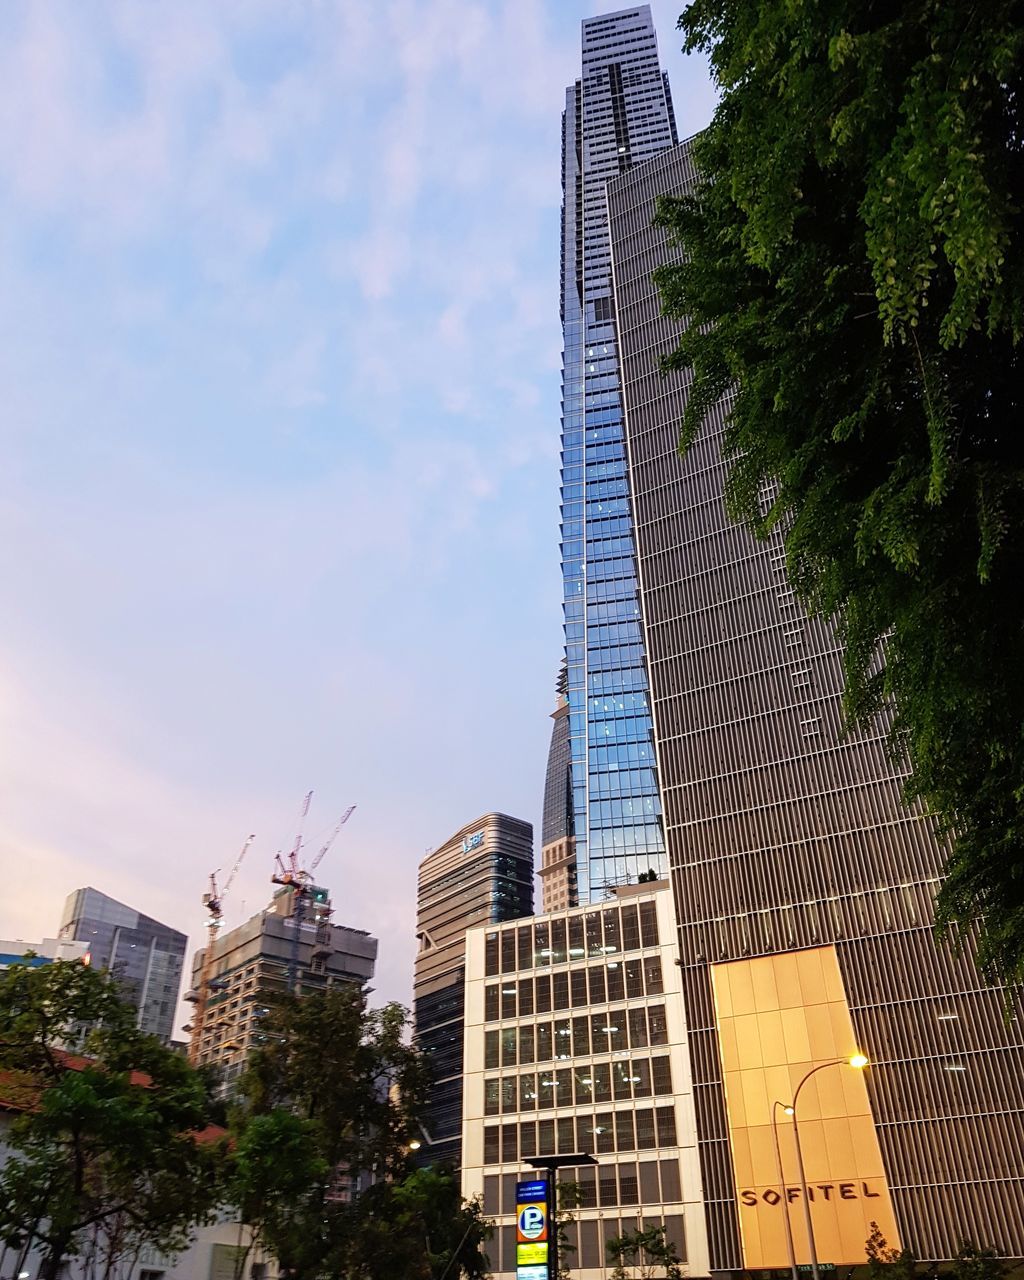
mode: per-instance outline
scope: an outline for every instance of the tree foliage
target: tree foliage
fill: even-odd
[[[656,1280],[659,1276],[668,1280],[682,1280],[684,1274],[680,1257],[674,1243],[667,1240],[664,1226],[651,1223],[645,1223],[632,1231],[607,1241],[606,1250],[609,1261],[614,1263],[613,1280]]]
[[[682,260],[658,275],[666,312],[687,324],[667,367],[694,371],[680,442],[685,449],[713,402],[732,399],[726,435],[730,511],[760,534],[783,527],[791,581],[811,608],[838,621],[845,654],[847,718],[861,726],[891,712],[891,749],[911,766],[907,792],[939,814],[951,850],[937,910],[942,926],[980,926],[979,960],[988,971],[1014,982],[1024,977],[1024,593],[1024,439],[1019,428],[1024,318],[1022,55],[1024,10],[1018,0],[910,0],[896,7],[878,0],[693,0],[680,19],[687,51],[706,51],[722,94],[712,124],[694,145],[700,180],[692,195],[662,200],[658,218],[683,249]]]
[[[375,1280],[379,1276],[473,1278],[486,1274],[486,1259],[480,1248],[489,1230],[476,1205],[463,1205],[457,1184],[450,1174],[411,1171],[408,1152],[428,1087],[428,1074],[421,1055],[407,1044],[407,1012],[396,1004],[369,1011],[360,990],[339,986],[322,993],[284,1000],[264,1021],[265,1045],[254,1054],[241,1086],[242,1100],[234,1115],[235,1147],[230,1196],[261,1246],[277,1258],[283,1274],[293,1280],[344,1277],[348,1280]]]
[[[33,1246],[42,1253],[41,1277],[54,1278],[67,1256],[83,1256],[106,1274],[119,1258],[135,1255],[146,1244],[169,1253],[185,1247],[192,1229],[212,1215],[220,1164],[218,1147],[196,1142],[196,1132],[207,1124],[206,1098],[202,1083],[182,1057],[136,1029],[134,1018],[109,976],[74,961],[41,966],[13,965],[0,976],[0,1062],[5,1100],[19,1109],[6,1137],[12,1153],[0,1171],[0,1240],[24,1258]],[[66,1046],[75,1044],[82,1054],[71,1054]]]

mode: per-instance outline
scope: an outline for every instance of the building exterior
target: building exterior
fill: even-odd
[[[45,938],[38,942],[27,942],[23,940],[0,940],[0,971],[14,964],[26,964],[32,967],[38,967],[56,961],[87,961],[89,947],[87,943],[70,940]],[[27,958],[29,952],[33,953],[31,959]]]
[[[460,1162],[463,1088],[463,1034],[466,931],[484,923],[516,919],[533,914],[533,825],[499,813],[489,813],[465,826],[423,860],[419,868],[417,930],[419,949],[415,962],[414,1017],[416,1044],[430,1059],[433,1075],[431,1099],[423,1120],[427,1142],[420,1157],[425,1163],[446,1162],[457,1167]]]
[[[659,64],[656,34],[648,5],[639,5],[582,21],[582,76],[566,90],[562,147],[563,173],[561,300],[564,345],[562,413],[562,556],[569,734],[578,897],[581,902],[601,900],[609,886],[636,881],[641,872],[666,870],[629,497],[605,187],[608,180],[678,141],[668,81]]]
[[[675,918],[667,882],[614,890],[612,899],[599,906],[581,907],[514,924],[473,929],[466,937],[466,1065],[463,1135],[463,1195],[482,1197],[484,1213],[498,1225],[488,1250],[495,1278],[515,1276],[515,1184],[533,1157],[582,1151],[595,1154],[597,1167],[562,1171],[559,1182],[578,1179],[579,1203],[570,1232],[572,1276],[587,1280],[608,1276],[604,1242],[645,1222],[664,1224],[692,1276],[708,1275],[708,1265],[694,1109],[679,970],[675,962]]]
[[[271,998],[293,990],[300,995],[325,990],[339,983],[362,987],[372,979],[379,943],[365,931],[331,923],[332,906],[326,889],[310,886],[305,889],[307,901],[297,931],[294,913],[295,890],[286,887],[277,891],[268,907],[241,925],[219,936],[214,944],[212,964],[208,970],[209,996],[194,1056],[197,1065],[215,1064],[228,1085],[241,1074],[251,1049],[262,1042],[261,1021],[268,1011]],[[195,1001],[206,969],[206,948],[196,951],[192,968],[192,987],[185,998]]]
[[[553,726],[546,773],[543,807],[541,864],[538,870],[542,888],[542,911],[546,913],[578,904],[571,762],[569,734],[569,711],[566,693],[566,670],[564,665],[559,676],[556,710],[552,713]]]
[[[60,942],[86,942],[91,963],[110,972],[118,981],[128,1002],[136,1008],[138,1028],[169,1043],[179,994],[187,941],[186,935],[90,887],[75,890],[66,900],[59,932]]]
[[[686,143],[637,165],[609,183],[608,194],[631,491],[665,826],[675,901],[712,1269],[719,1272],[786,1266],[785,1215],[790,1214],[799,1262],[809,1262],[802,1201],[809,1205],[821,1261],[860,1262],[870,1221],[924,1259],[949,1258],[967,1237],[1016,1257],[1024,1254],[1024,1021],[1003,1015],[1003,993],[985,987],[971,961],[932,939],[932,901],[945,854],[928,819],[901,803],[901,781],[878,734],[842,734],[840,656],[832,629],[805,616],[787,582],[782,533],[761,544],[726,518],[721,436],[729,402],[717,404],[685,460],[676,451],[689,376],[662,377],[657,358],[675,346],[676,330],[663,316],[650,274],[673,253],[651,223],[656,195],[686,191],[694,178]],[[782,1177],[772,1149],[774,1102],[788,1103],[811,1068],[817,1072],[800,1095],[797,1114],[807,1178],[798,1178],[790,1124],[781,1133]],[[858,1049],[871,1060],[861,1074],[841,1062]]]

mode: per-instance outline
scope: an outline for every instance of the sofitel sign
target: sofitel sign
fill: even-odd
[[[855,1182],[809,1184],[805,1189],[809,1201],[814,1202],[818,1192],[819,1197],[827,1201],[832,1199],[835,1191],[837,1199],[847,1200],[881,1198],[881,1193],[871,1190],[866,1182],[861,1181],[859,1191]],[[778,1205],[784,1197],[778,1191],[770,1187],[760,1192],[750,1189],[740,1190],[740,1201],[746,1206],[755,1207],[762,1202],[770,1206]],[[785,1189],[785,1197],[790,1203],[799,1200],[802,1188],[789,1186]]]

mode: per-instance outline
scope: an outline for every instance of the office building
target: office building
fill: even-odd
[[[88,962],[89,948],[87,943],[70,940],[45,938],[38,942],[27,942],[23,940],[0,940],[0,971],[16,963],[26,964],[30,967],[38,967],[54,962],[55,960]]]
[[[196,1065],[216,1065],[226,1086],[241,1074],[251,1050],[263,1042],[262,1023],[275,997],[291,992],[302,995],[323,991],[340,983],[363,987],[373,978],[378,942],[365,931],[332,923],[332,908],[327,889],[310,885],[305,888],[306,901],[298,924],[295,915],[295,889],[285,887],[277,891],[268,907],[215,940],[211,963],[207,963],[207,948],[198,949],[193,960],[191,989],[185,997],[197,1003],[204,980],[208,985],[208,997],[193,1054]]]
[[[564,664],[559,675],[556,710],[552,713],[553,725],[546,774],[543,807],[541,861],[538,870],[542,891],[542,913],[547,913],[578,904],[571,763],[569,735],[569,712],[566,691],[567,672]]]
[[[634,882],[642,872],[667,872],[654,753],[629,496],[605,190],[607,180],[677,142],[668,80],[660,68],[655,30],[648,5],[640,5],[583,21],[581,77],[566,90],[562,146],[561,304],[563,339],[561,548],[564,592],[565,648],[577,890],[579,902],[602,900],[609,886]]]
[[[664,1225],[690,1275],[707,1276],[708,1266],[694,1110],[671,894],[667,882],[615,889],[609,902],[540,916],[521,923],[473,929],[467,937],[465,1102],[463,1132],[463,1195],[481,1197],[485,1214],[497,1222],[489,1252],[495,1277],[515,1276],[515,1185],[532,1158],[579,1152],[594,1153],[597,1166],[563,1170],[559,1182],[578,1182],[578,1202],[570,1232],[572,1275],[582,1280],[607,1276],[605,1242],[646,1222]]]
[[[1004,1017],[1003,993],[986,987],[971,962],[932,938],[933,899],[945,854],[931,821],[901,802],[901,777],[888,758],[881,732],[842,733],[840,653],[831,627],[805,615],[788,584],[782,531],[762,543],[728,521],[723,500],[722,434],[728,399],[715,406],[685,459],[676,452],[689,375],[661,376],[657,359],[675,346],[677,328],[664,318],[650,274],[674,252],[651,224],[657,194],[685,192],[695,178],[687,144],[638,164],[609,183],[608,194],[631,489],[664,819],[674,892],[712,1270],[722,1272],[787,1266],[786,1215],[790,1217],[799,1264],[811,1261],[803,1211],[809,1205],[820,1259],[838,1265],[862,1261],[869,1223],[878,1221],[889,1241],[927,1260],[950,1258],[966,1237],[1018,1257],[1024,1252],[1024,1026],[1019,1015]],[[796,1118],[807,1177],[798,1174],[792,1124],[771,1104],[788,1103],[809,1071],[816,1073],[799,1095]],[[781,1120],[781,1179],[773,1151],[773,1119]],[[871,1062],[855,1072],[842,1061],[859,1049]]]
[[[417,922],[418,951],[414,979],[414,1019],[416,1043],[429,1059],[433,1077],[430,1102],[423,1119],[425,1142],[420,1159],[425,1163],[447,1163],[458,1167],[461,1155],[465,950],[467,930],[483,923],[510,920],[533,914],[533,825],[499,813],[489,813],[465,826],[425,858],[419,868]]]
[[[87,943],[91,964],[107,970],[118,982],[126,999],[137,1011],[137,1025],[142,1031],[155,1035],[167,1044],[171,1040],[172,1026],[179,994],[187,941],[186,935],[90,887],[70,893],[65,903],[59,933],[61,942],[75,941]]]

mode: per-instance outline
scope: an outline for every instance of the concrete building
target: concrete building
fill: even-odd
[[[675,252],[651,224],[657,194],[685,192],[695,179],[686,143],[637,164],[608,184],[617,338],[621,355],[630,484],[665,829],[674,891],[712,1269],[723,1272],[788,1266],[784,1224],[789,1214],[799,1263],[810,1262],[802,1201],[810,1206],[819,1259],[839,1265],[862,1261],[870,1221],[923,1260],[950,1258],[966,1237],[1014,1256],[1024,1255],[1024,1020],[1004,1016],[1003,992],[986,987],[972,962],[932,938],[932,902],[945,855],[931,822],[901,802],[902,777],[890,762],[880,731],[843,735],[841,709],[842,672],[836,636],[827,625],[807,618],[788,584],[782,531],[761,544],[726,517],[721,442],[729,400],[717,403],[685,459],[676,447],[690,376],[662,377],[658,357],[676,346],[676,328],[665,319],[650,275]],[[791,1123],[781,1130],[782,1179],[773,1152],[773,1102],[788,1103],[812,1069],[796,1112],[807,1178],[798,1177]],[[841,1064],[857,1049],[871,1060],[863,1073]]]
[[[78,941],[87,944],[91,965],[108,970],[118,981],[126,999],[137,1011],[137,1025],[142,1030],[169,1043],[179,994],[187,941],[186,935],[90,887],[75,890],[65,902],[59,933],[61,942]]]
[[[491,812],[465,826],[423,860],[419,868],[417,930],[419,949],[415,962],[414,1017],[416,1043],[429,1059],[433,1070],[432,1096],[423,1121],[427,1140],[420,1157],[424,1163],[446,1162],[458,1166],[461,1150],[465,944],[467,930],[482,923],[516,919],[533,913],[533,828],[528,822]]]
[[[667,874],[653,741],[628,482],[605,187],[608,180],[678,141],[668,81],[660,67],[655,29],[648,5],[637,6],[583,20],[581,75],[566,91],[562,141],[561,308],[563,336],[561,543],[575,875],[579,902],[602,900],[609,886],[632,883],[649,870]]]
[[[0,971],[15,963],[25,963],[35,968],[56,961],[86,961],[89,954],[89,945],[85,942],[49,938],[45,938],[38,942],[27,942],[21,939],[13,940],[0,940]],[[29,952],[33,953],[32,960],[26,959]]]
[[[708,1265],[694,1107],[679,969],[675,963],[675,917],[667,882],[615,889],[612,899],[599,907],[580,907],[514,924],[473,929],[466,937],[466,1064],[463,1133],[463,1195],[482,1197],[484,1212],[498,1223],[489,1250],[495,1277],[515,1276],[515,1184],[533,1157],[582,1151],[595,1154],[597,1167],[562,1171],[559,1182],[579,1181],[579,1204],[570,1234],[573,1276],[585,1280],[608,1276],[605,1241],[647,1222],[663,1224],[685,1262],[687,1275],[706,1276]]]
[[[379,943],[365,931],[331,923],[332,906],[326,889],[311,886],[306,889],[306,906],[297,929],[293,912],[294,890],[285,887],[276,892],[270,905],[243,924],[219,937],[214,945],[209,997],[196,1054],[197,1065],[215,1064],[228,1084],[240,1075],[251,1049],[262,1042],[260,1027],[272,997],[290,991],[293,970],[298,995],[324,990],[339,983],[363,986],[372,979]],[[192,968],[192,987],[186,998],[195,1000],[206,962],[206,948],[196,951]]]

